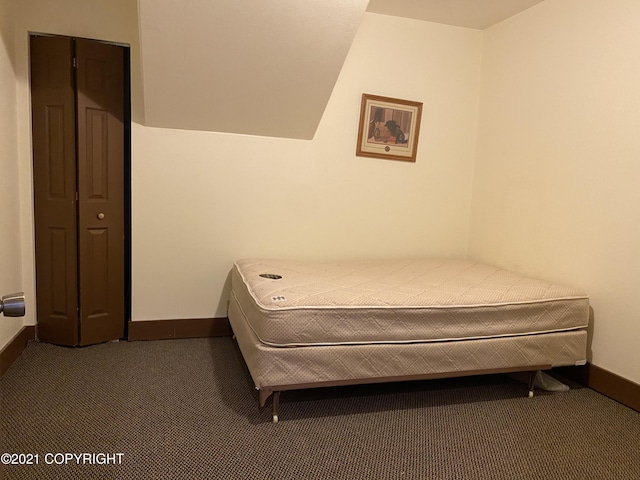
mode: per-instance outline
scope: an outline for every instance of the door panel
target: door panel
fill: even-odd
[[[77,255],[76,204],[75,100],[72,58],[72,39],[61,37],[30,37],[31,66],[33,163],[36,277],[38,336],[43,341],[65,345],[77,345],[78,339]]]
[[[80,337],[79,343],[83,345],[121,338],[124,334],[124,191],[123,52],[122,47],[79,39],[76,40],[77,80],[78,161],[77,165],[78,183],[78,239],[79,259]]]
[[[38,336],[41,341],[65,345],[86,345],[121,338],[125,328],[124,187],[125,160],[124,91],[124,48],[88,40],[46,36],[31,36],[31,54],[32,119],[34,170],[34,216],[36,236],[36,293]]]

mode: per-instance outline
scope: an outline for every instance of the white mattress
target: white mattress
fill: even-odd
[[[589,316],[589,297],[580,291],[481,263],[457,260],[307,262],[261,259],[244,259],[235,263],[232,273],[232,294],[255,337],[265,345],[280,347],[322,345],[435,342],[521,336],[586,329]]]

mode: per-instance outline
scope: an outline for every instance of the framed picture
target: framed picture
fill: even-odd
[[[356,155],[370,157],[415,162],[416,158],[422,108],[422,103],[367,94],[363,94],[361,108]]]

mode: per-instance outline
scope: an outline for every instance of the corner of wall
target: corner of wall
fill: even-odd
[[[0,99],[0,155],[0,169],[2,173],[3,186],[0,190],[0,203],[4,212],[0,218],[0,256],[2,267],[0,271],[0,296],[23,290],[21,259],[22,244],[21,237],[19,171],[17,131],[17,81],[15,65],[13,10],[11,3],[6,0],[0,0],[0,91],[2,95]],[[22,329],[24,323],[22,318],[6,318],[0,315],[0,350]]]

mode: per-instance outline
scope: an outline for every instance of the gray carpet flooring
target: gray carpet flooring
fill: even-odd
[[[539,392],[532,400],[526,397],[526,386],[501,375],[458,379],[323,389],[282,393],[279,424],[271,423],[270,405],[260,410],[256,394],[236,344],[230,337],[143,342],[120,342],[73,349],[32,342],[0,381],[1,451],[38,455],[38,465],[4,465],[2,472],[5,479],[485,479],[640,479],[640,414],[589,389],[576,386],[566,393]],[[88,454],[78,460],[64,458],[65,453]],[[117,464],[94,464],[109,459]]]

